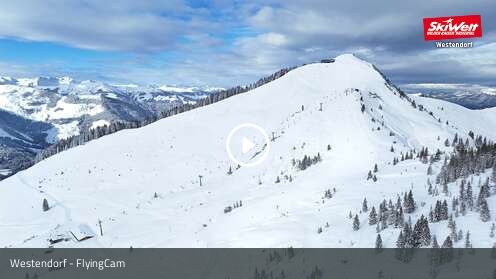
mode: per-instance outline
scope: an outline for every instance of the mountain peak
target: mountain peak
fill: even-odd
[[[0,85],[15,85],[17,82],[18,81],[14,78],[5,76],[0,76]]]
[[[365,63],[369,64],[369,62],[358,57],[355,54],[351,53],[343,53],[343,54],[336,56],[335,59],[336,61],[349,62],[358,62]]]

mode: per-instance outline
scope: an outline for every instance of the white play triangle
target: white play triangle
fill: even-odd
[[[242,153],[245,154],[251,150],[255,145],[253,142],[245,137],[243,137],[242,140]]]

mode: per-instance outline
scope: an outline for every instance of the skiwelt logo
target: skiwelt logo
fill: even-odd
[[[456,39],[463,38],[482,37],[482,32],[481,15],[465,15],[463,16],[451,16],[447,17],[425,18],[423,19],[424,33],[424,38],[426,41],[431,40],[437,40]]]

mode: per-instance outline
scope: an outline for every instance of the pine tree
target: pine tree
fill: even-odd
[[[397,195],[396,205],[395,206],[398,211],[400,208],[402,209],[401,199],[399,195]]]
[[[440,248],[438,243],[437,240],[436,235],[433,235],[432,244],[432,248]]]
[[[373,172],[374,170],[374,173],[377,173],[378,171],[378,166],[376,163],[374,166]]]
[[[463,239],[463,231],[460,229],[458,232],[457,238],[456,241],[459,241]]]
[[[369,225],[372,225],[377,224],[377,215],[375,207],[373,206],[369,214]]]
[[[359,215],[355,215],[353,222],[353,230],[358,231],[360,228],[360,222],[358,216]]]
[[[490,213],[486,199],[482,199],[482,200],[480,203],[480,217],[481,221],[485,222],[489,221],[491,217],[490,214]]]
[[[448,185],[445,181],[442,185],[443,186],[442,191],[446,196],[448,193]]]
[[[397,211],[397,215],[396,220],[395,227],[403,227],[404,223],[404,217],[403,210],[401,206],[402,205],[400,205]]]
[[[278,175],[275,182],[276,183],[280,183],[280,179]]]
[[[472,183],[468,182],[467,187],[466,199],[469,207],[471,210],[473,207],[473,193],[472,189],[471,184]]]
[[[457,209],[458,203],[458,198],[453,197],[452,200],[452,211],[455,211]],[[450,217],[452,217],[451,215]]]
[[[406,244],[405,238],[402,231],[400,231],[400,233],[396,242],[396,247],[399,248],[405,248],[405,242]]]
[[[493,165],[491,177],[491,181],[495,184],[496,184],[496,162],[494,162]]]
[[[466,206],[465,201],[462,201],[460,207],[460,213],[463,215],[461,216],[465,216],[466,212]]]
[[[456,222],[453,219],[451,215],[450,215],[448,223],[448,227],[450,230],[450,235],[452,239],[453,239],[456,243],[457,239]]]
[[[474,135],[475,136],[473,131],[469,131],[468,136],[469,134],[469,138],[470,136],[473,140],[474,139]]]
[[[414,200],[412,191],[410,190],[408,194],[409,195],[405,194],[403,204],[404,209],[405,213],[410,213],[414,212],[415,208],[415,202]]]
[[[483,197],[484,198],[488,198],[490,195],[490,191],[489,187],[488,182],[487,182],[482,185],[481,184],[480,191],[479,195]]]
[[[377,234],[375,245],[376,252],[379,253],[381,252],[383,247],[382,240],[380,234]]]
[[[441,219],[441,202],[438,200],[437,200],[435,205],[434,210],[431,215],[432,215],[432,218],[433,222],[439,222]]]
[[[47,199],[43,199],[42,207],[44,212],[48,211],[50,208],[49,204],[48,203]]]
[[[454,146],[456,145],[458,141],[458,136],[456,132],[451,145]]]
[[[462,180],[460,184],[460,194],[459,194],[461,202],[462,201],[466,201],[466,197],[465,184],[465,180]]]
[[[444,200],[441,207],[441,220],[447,220],[448,218],[448,205],[446,200]]]
[[[430,245],[431,241],[431,235],[429,225],[427,218],[423,218],[422,226],[421,227],[422,230],[420,231],[422,232],[421,237],[421,242],[423,246],[427,246]],[[423,215],[421,216],[423,217]]]
[[[367,177],[367,180],[372,179],[373,175],[372,176],[372,171],[369,170]]]
[[[422,215],[419,220],[415,224],[412,237],[413,237],[413,247],[417,247],[426,246],[430,245],[431,240],[431,236],[430,231],[428,224],[428,220]]]
[[[443,243],[442,248],[453,248],[453,243],[450,236],[447,236],[447,237]]]
[[[333,197],[332,193],[330,189],[329,189],[325,191],[324,197],[328,199],[331,199]]]
[[[446,200],[445,200],[442,202],[438,200],[436,203],[434,210],[434,212],[431,211],[430,215],[432,215],[432,222],[436,222],[444,220],[448,220],[448,205]]]
[[[368,210],[367,201],[365,197],[362,204],[362,210],[363,212],[367,212]]]
[[[407,248],[412,248],[416,245],[414,245],[413,231],[411,225],[410,219],[409,218],[409,222],[407,222],[403,228],[404,247]]]
[[[470,233],[468,230],[465,237],[465,248],[472,248],[472,245],[470,239]]]
[[[381,231],[387,228],[388,227],[387,220],[388,220],[386,212],[385,213],[380,216],[382,216],[381,220],[380,224],[381,222]]]

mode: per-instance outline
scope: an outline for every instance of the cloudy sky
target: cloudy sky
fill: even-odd
[[[0,76],[29,77],[43,75],[67,75],[80,79],[96,79],[119,83],[201,85],[222,86],[226,87],[246,83],[286,66],[296,65],[347,52],[351,52],[376,64],[396,83],[472,83],[490,85],[496,85],[496,5],[494,0],[459,0],[375,1],[287,0],[215,1],[151,0],[147,1],[125,0],[106,1],[96,0],[0,0]],[[422,17],[462,15],[481,14],[483,22],[483,37],[472,40],[476,46],[471,49],[436,49],[433,42],[423,42]]]

